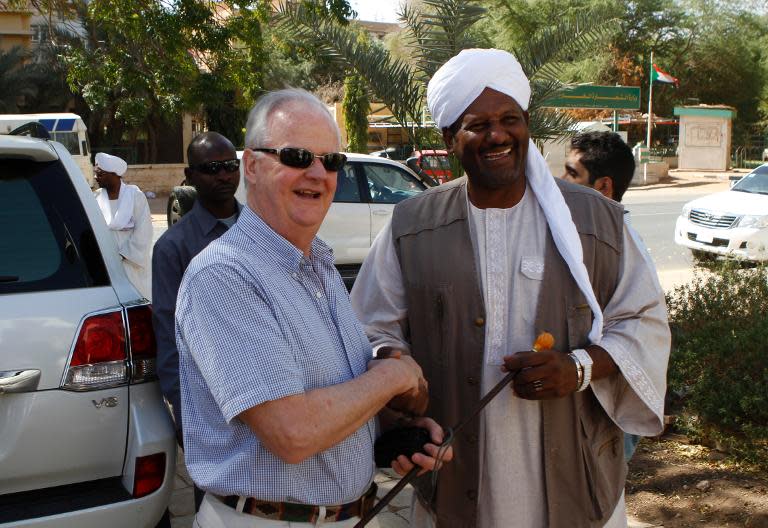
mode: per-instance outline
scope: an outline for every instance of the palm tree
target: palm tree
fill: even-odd
[[[440,65],[463,49],[483,46],[472,27],[485,16],[486,10],[475,1],[459,0],[423,0],[420,8],[404,7],[400,17],[407,29],[407,45],[414,60],[407,62],[393,57],[382,47],[361,43],[353,31],[321,17],[300,3],[283,7],[276,15],[278,26],[286,36],[294,41],[308,44],[363,78],[372,92],[391,109],[395,121],[408,132],[409,141],[418,149],[430,136],[434,137],[435,130],[423,127],[426,83]],[[565,87],[558,79],[560,64],[602,42],[618,29],[618,21],[606,20],[592,12],[564,20],[532,37],[525,47],[513,51],[532,84],[532,99],[529,107],[531,136],[539,141],[563,135],[573,123],[568,115],[545,107],[546,101],[556,96]]]
[[[26,97],[33,97],[37,92],[33,67],[28,62],[27,53],[20,47],[15,47],[6,52],[0,51],[0,113],[19,113]]]

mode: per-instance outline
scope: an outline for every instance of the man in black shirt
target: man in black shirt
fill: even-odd
[[[239,164],[235,148],[227,138],[217,132],[207,132],[194,137],[187,150],[189,166],[185,170],[186,182],[197,189],[197,197],[193,208],[159,238],[154,247],[152,262],[153,321],[157,344],[157,369],[162,392],[172,408],[179,443],[183,448],[181,418],[178,354],[175,338],[175,309],[178,290],[184,273],[191,260],[211,242],[223,234],[237,219],[241,206],[234,197],[240,179]]]

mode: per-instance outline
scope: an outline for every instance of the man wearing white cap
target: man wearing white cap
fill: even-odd
[[[374,347],[391,346],[414,355],[430,385],[430,414],[441,424],[458,424],[507,371],[517,371],[512,389],[501,393],[453,440],[454,461],[440,472],[435,489],[428,478],[418,482],[412,522],[417,525],[550,528],[569,527],[627,526],[623,493],[626,470],[622,446],[622,431],[649,436],[661,432],[670,338],[664,302],[638,248],[622,224],[622,206],[589,189],[554,179],[528,134],[529,83],[516,59],[505,51],[476,49],[463,51],[436,71],[427,88],[427,103],[449,149],[460,159],[467,176],[432,189],[397,205],[391,222],[378,236],[352,290],[352,303]],[[534,337],[544,330],[555,335],[554,349],[531,353]]]
[[[151,276],[150,257],[153,229],[148,201],[142,191],[135,185],[124,184],[122,177],[127,169],[127,163],[119,157],[98,152],[95,156],[95,179],[100,188],[95,191],[96,200],[108,226],[114,237],[126,274],[137,289],[145,298],[151,300]]]

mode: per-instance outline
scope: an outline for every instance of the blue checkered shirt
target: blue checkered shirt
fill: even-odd
[[[222,495],[239,495],[268,500],[330,506],[355,500],[367,490],[374,475],[373,448],[377,425],[373,419],[338,444],[297,464],[287,464],[266,449],[248,426],[236,418],[240,413],[262,403],[349,381],[365,372],[373,351],[352,310],[344,284],[334,266],[331,248],[315,237],[309,257],[271,229],[249,207],[244,207],[235,225],[192,260],[180,287],[176,311],[176,336],[180,361],[180,376],[185,458],[190,475],[200,488]]]

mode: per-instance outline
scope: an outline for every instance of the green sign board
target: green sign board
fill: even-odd
[[[640,87],[586,85],[580,85],[565,89],[556,96],[544,102],[544,106],[564,108],[623,109],[632,109],[636,110],[640,108]]]

